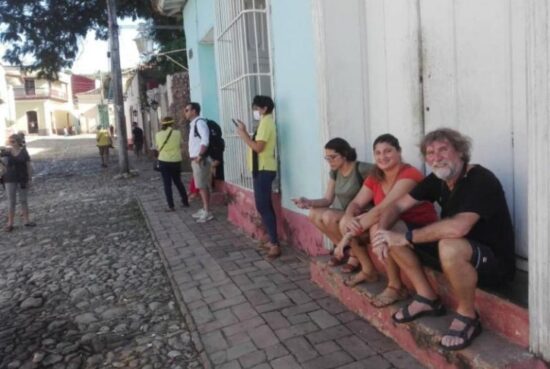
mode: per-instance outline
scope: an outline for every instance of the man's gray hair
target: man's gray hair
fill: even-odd
[[[457,131],[449,128],[441,128],[430,132],[424,136],[420,144],[421,153],[425,158],[427,146],[431,145],[433,142],[440,141],[448,141],[452,145],[455,150],[461,154],[461,158],[465,163],[469,163],[471,158],[471,139]]]

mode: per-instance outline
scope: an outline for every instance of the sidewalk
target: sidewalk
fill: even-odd
[[[201,354],[205,367],[229,369],[248,368],[337,368],[408,369],[423,368],[418,362],[389,339],[311,282],[308,257],[288,247],[283,248],[283,256],[272,263],[266,261],[256,242],[242,233],[226,220],[225,208],[214,208],[215,220],[198,225],[190,215],[198,209],[179,209],[174,213],[165,213],[163,195],[159,192],[140,196],[141,205],[153,238],[161,252],[166,269],[181,307],[191,329],[194,342]]]

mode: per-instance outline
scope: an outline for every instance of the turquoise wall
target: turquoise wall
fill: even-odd
[[[186,47],[188,51],[188,58],[191,98],[192,100],[200,103],[202,107],[202,115],[215,120],[219,120],[219,113],[217,77],[215,65],[215,60],[214,43],[204,43],[205,37],[214,25],[214,0],[192,0],[188,1],[183,11],[184,27],[186,38]],[[190,51],[194,54],[189,59]]]
[[[311,0],[277,0],[271,2],[272,13],[271,20],[271,38],[272,42],[276,112],[279,140],[279,154],[281,166],[281,187],[284,207],[296,210],[290,199],[302,195],[308,197],[320,197],[324,194],[322,190],[325,180],[322,176],[322,159],[324,142],[321,142],[316,66],[313,31]]]

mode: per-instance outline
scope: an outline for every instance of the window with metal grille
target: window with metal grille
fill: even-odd
[[[216,51],[220,107],[220,121],[226,142],[225,161],[225,181],[247,188],[252,188],[252,177],[246,166],[246,155],[247,147],[235,133],[235,128],[231,122],[232,118],[242,119],[246,124],[249,132],[253,132],[256,128],[258,122],[254,122],[252,117],[251,102],[255,95],[262,95],[273,96],[271,56],[270,54],[269,19],[268,13],[269,0],[216,0]]]

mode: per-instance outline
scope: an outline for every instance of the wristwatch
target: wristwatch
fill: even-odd
[[[408,243],[413,244],[413,240],[412,242],[413,237],[412,230],[408,230],[405,234],[405,239],[406,239]]]

